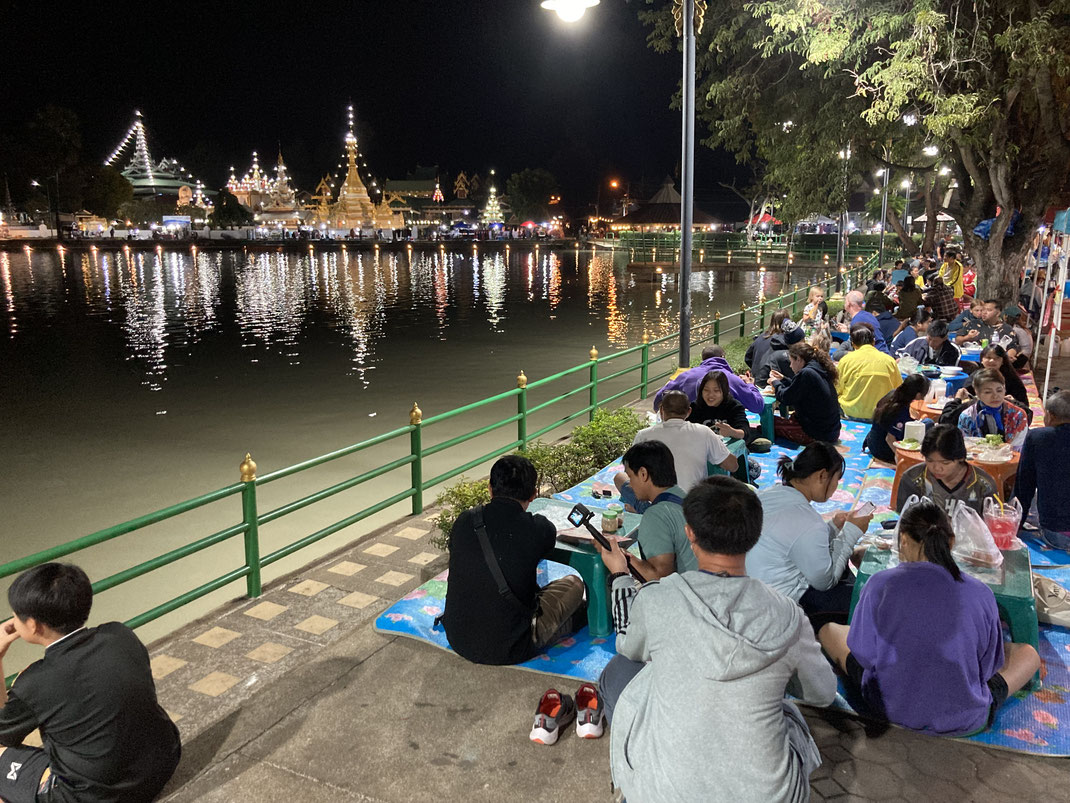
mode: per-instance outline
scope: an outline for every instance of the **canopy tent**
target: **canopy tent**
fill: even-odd
[[[658,192],[636,210],[612,221],[611,225],[612,229],[632,229],[637,228],[642,231],[649,227],[668,228],[680,228],[682,198],[674,188],[672,177],[667,177]],[[696,208],[693,211],[693,226],[720,225],[722,221]]]
[[[773,217],[770,213],[767,212],[760,215],[756,215],[749,221],[753,225],[760,225],[765,224],[778,225],[782,225],[781,221]]]

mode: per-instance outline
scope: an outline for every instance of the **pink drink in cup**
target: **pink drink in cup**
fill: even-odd
[[[994,543],[998,549],[1005,550],[1011,548],[1019,526],[1019,515],[1016,509],[1008,507],[1003,510],[995,509],[986,511],[984,517],[986,524],[993,536]]]

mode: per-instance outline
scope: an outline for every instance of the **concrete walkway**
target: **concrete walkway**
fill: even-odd
[[[544,690],[558,682],[571,693],[571,682],[513,669],[476,666],[428,645],[374,633],[371,622],[385,607],[442,569],[442,558],[427,542],[431,524],[425,518],[409,518],[269,588],[261,600],[236,602],[211,619],[188,626],[151,649],[162,704],[178,719],[185,746],[183,761],[164,799],[171,801],[418,801],[459,797],[472,800],[611,801],[607,738],[585,742],[570,732],[554,747],[535,746],[526,738],[535,704]],[[1070,761],[1032,757],[894,730],[867,735],[861,723],[832,714],[807,710],[807,716],[826,762],[811,780],[814,800],[1056,800],[1070,793]]]

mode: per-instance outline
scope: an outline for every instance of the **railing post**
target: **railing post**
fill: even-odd
[[[798,313],[797,306],[798,300],[798,296],[799,284],[795,283],[792,298],[792,315],[793,317]]]
[[[719,310],[715,312],[714,325],[714,332],[713,341],[715,344],[719,344],[720,334],[720,325],[721,315]]]
[[[644,333],[642,342],[641,359],[641,398],[646,400],[648,393],[649,352],[649,335]]]
[[[593,345],[590,351],[590,374],[589,411],[589,420],[593,421],[594,416],[598,400],[597,386],[598,376],[597,367],[598,351]]]
[[[246,565],[250,571],[246,578],[247,594],[249,598],[259,597],[261,593],[261,577],[260,554],[258,535],[258,516],[256,496],[256,465],[248,452],[240,465],[240,480],[243,484],[242,496],[243,521],[245,525],[244,541]]]
[[[517,438],[520,443],[519,449],[526,452],[527,438],[527,401],[526,392],[527,378],[522,369],[517,378],[517,386],[519,390],[517,397],[517,413],[519,417],[517,423]]]
[[[745,303],[741,303],[740,310],[740,316],[739,337],[744,338],[745,334],[746,306]]]
[[[766,319],[766,305],[767,303],[763,293],[761,298],[760,307],[760,322],[759,329],[764,331]]]
[[[410,425],[414,427],[410,434],[410,440],[411,454],[414,459],[410,465],[411,469],[411,486],[414,491],[412,499],[412,513],[417,515],[423,512],[422,481],[422,412],[415,401],[410,411]]]

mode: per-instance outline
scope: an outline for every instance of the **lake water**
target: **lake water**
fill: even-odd
[[[515,387],[520,369],[531,381],[586,361],[592,345],[604,355],[678,329],[678,292],[675,277],[629,273],[627,253],[514,249],[505,253],[475,253],[470,245],[441,251],[246,254],[239,250],[192,255],[189,251],[58,253],[54,250],[0,252],[0,439],[3,470],[1,563],[234,482],[244,453],[252,452],[262,474],[402,426],[416,401],[426,417]],[[240,502],[235,498],[74,556],[97,578],[240,520]],[[241,564],[239,540],[102,595],[95,618],[129,616]],[[782,292],[783,273],[694,273],[690,286],[694,322]],[[306,518],[288,517],[263,534],[270,547],[306,534],[407,486],[407,469],[341,496]],[[329,464],[310,477],[263,487],[261,510],[406,454],[407,437],[378,451]],[[296,567],[368,530],[350,529],[272,568],[271,576]],[[492,440],[443,455],[440,471],[491,450]],[[491,414],[443,424],[437,440],[486,424]],[[407,502],[368,522],[370,526],[408,513]],[[176,625],[174,614],[142,634],[157,635]],[[237,584],[213,597],[214,604],[241,591]],[[796,270],[792,280],[802,283],[813,273]]]

